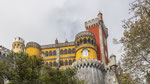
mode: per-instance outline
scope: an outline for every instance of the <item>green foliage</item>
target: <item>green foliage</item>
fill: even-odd
[[[133,79],[130,75],[129,73],[125,73],[120,76],[120,80],[121,84],[135,84],[140,83],[142,82],[138,81],[140,79]]]
[[[80,81],[75,77],[76,71],[77,70],[72,69],[60,70],[48,67],[45,67],[45,69],[43,75],[41,79],[44,83],[45,84],[84,84],[84,83]]]
[[[132,3],[131,4],[131,10],[134,14],[134,16],[130,18],[126,21],[124,21],[124,26],[123,24],[124,31],[124,35],[121,39],[120,42],[123,44],[125,53],[124,53],[122,61],[123,61],[123,63],[124,69],[126,73],[130,73],[133,77],[135,79],[141,79],[142,82],[144,78],[146,74],[146,73],[149,69],[150,65],[150,8],[150,0],[136,0]]]
[[[55,68],[47,67],[49,66],[44,65],[43,60],[42,58],[36,58],[36,56],[33,56],[31,57],[23,53],[18,53],[20,54],[14,53],[16,54],[12,53],[8,56],[7,61],[0,61],[0,78],[3,79],[5,78],[9,80],[10,81],[9,84],[84,84],[84,82],[83,81],[79,81],[75,76],[76,72],[76,70],[70,69],[63,70],[59,70]]]
[[[148,72],[147,71],[146,78],[146,82],[149,84],[150,84],[150,73]]]

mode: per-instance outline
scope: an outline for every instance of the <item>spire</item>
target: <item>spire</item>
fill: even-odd
[[[68,40],[66,39],[65,43],[68,43]]]
[[[101,12],[100,10],[97,16],[99,17],[99,20],[103,20],[103,14]]]
[[[58,44],[58,41],[56,37],[55,44]]]

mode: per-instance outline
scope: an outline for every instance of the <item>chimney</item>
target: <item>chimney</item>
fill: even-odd
[[[66,39],[65,43],[68,43],[68,40]]]
[[[58,41],[56,37],[55,44],[58,44]]]
[[[97,15],[99,19],[99,20],[103,21],[103,14],[99,11],[98,15]]]

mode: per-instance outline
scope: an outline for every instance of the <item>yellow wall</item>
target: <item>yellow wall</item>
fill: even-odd
[[[12,49],[14,53],[17,53],[24,52],[24,44],[18,42],[14,42],[12,45]]]
[[[76,61],[80,59],[81,58],[82,59],[86,59],[86,61],[89,57],[89,59],[94,59],[92,58],[97,59],[97,54],[95,50],[91,48],[87,48],[89,51],[89,56],[87,57],[83,57],[82,54],[82,52],[83,48],[79,49],[76,53]]]
[[[72,60],[72,61],[76,58],[72,56],[75,56],[75,53],[70,53],[72,54],[61,54],[63,55],[59,54],[60,55],[60,59],[62,57],[70,57],[72,58],[68,58],[61,59],[59,60],[62,61],[68,60],[66,61]],[[48,57],[43,57],[45,64],[46,62],[50,63],[48,62],[53,62],[57,60],[47,60],[50,59],[58,58],[55,56],[46,56]],[[64,46],[66,47],[61,47],[60,46],[59,51],[62,49],[64,50],[67,49],[68,51],[69,47],[71,49],[76,47],[74,46]],[[49,51],[47,52],[52,51],[56,50],[56,48],[55,48],[51,48],[47,49],[42,49],[42,53],[43,52]],[[64,69],[64,67],[68,68],[70,65],[65,65],[65,66],[61,66],[62,69]]]
[[[40,57],[41,55],[41,53],[40,49],[33,47],[29,47],[27,48],[26,49],[26,54],[28,54],[30,56],[35,56]]]

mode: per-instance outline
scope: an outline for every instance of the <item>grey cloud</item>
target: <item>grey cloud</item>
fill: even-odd
[[[129,5],[128,5],[131,0],[111,0],[113,1],[107,0],[1,0],[0,3],[0,44],[3,45],[8,48],[11,49],[11,44],[13,40],[14,37],[19,36],[25,39],[26,42],[33,41],[35,41],[41,44],[49,44],[54,43],[54,42],[57,37],[60,42],[64,42],[67,38],[69,42],[70,41],[74,41],[75,37],[75,35],[81,31],[85,30],[84,26],[84,22],[91,19],[95,18],[99,10],[101,10],[103,14],[104,18],[104,21],[106,25],[109,29],[109,36],[108,40],[109,48],[108,47],[110,55],[112,53],[116,54],[120,56],[120,52],[117,51],[121,48],[120,47],[112,44],[112,39],[115,38],[120,38],[122,35],[123,30],[121,28],[121,24],[122,26],[121,20],[126,18],[129,17],[128,13]],[[121,33],[115,33],[117,32],[115,31],[119,32]]]

